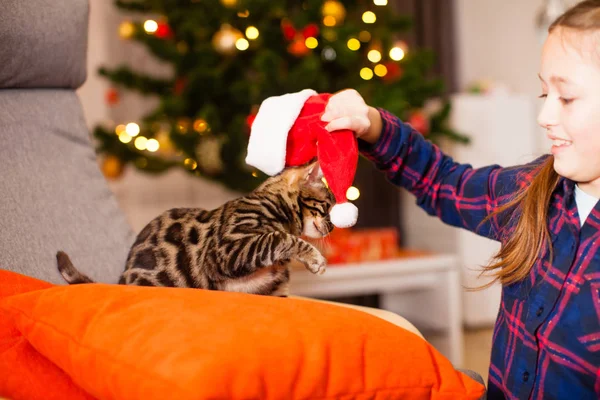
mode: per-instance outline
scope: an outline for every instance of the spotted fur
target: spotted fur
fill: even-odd
[[[334,227],[327,216],[335,200],[320,177],[317,163],[301,167],[287,169],[279,175],[270,178],[249,195],[231,201],[212,211],[195,208],[179,208],[168,210],[151,221],[138,235],[130,251],[119,283],[128,285],[176,287],[231,291],[268,295],[287,296],[290,273],[287,265],[291,259],[296,259],[304,264],[311,272],[318,274],[325,272],[326,261],[316,248],[301,238],[302,234],[315,238],[326,236]],[[59,252],[57,256],[58,268],[65,280],[72,284],[93,282],[90,278],[76,270],[64,252]]]

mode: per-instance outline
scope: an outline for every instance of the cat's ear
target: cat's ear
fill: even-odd
[[[319,161],[315,161],[307,166],[305,173],[304,182],[308,184],[315,185],[323,185],[322,177],[323,179],[323,174],[318,162]]]
[[[285,178],[290,185],[291,186],[300,186],[310,184],[312,185],[323,184],[322,179],[322,173],[319,167],[318,161],[316,161],[311,163],[304,166],[286,169],[284,173]]]

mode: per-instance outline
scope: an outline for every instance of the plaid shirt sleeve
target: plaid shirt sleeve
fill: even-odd
[[[446,223],[455,226],[464,228],[486,237],[501,241],[502,231],[498,228],[504,224],[498,222],[501,216],[486,220],[486,217],[500,205],[508,201],[523,182],[519,177],[525,167],[505,168],[495,165],[474,169],[471,165],[457,163],[410,126],[388,112],[380,109],[383,124],[381,136],[373,146],[359,139],[359,148],[362,154],[374,163],[378,169],[384,172],[391,183],[409,190],[416,196],[418,205],[430,215],[436,216]]]

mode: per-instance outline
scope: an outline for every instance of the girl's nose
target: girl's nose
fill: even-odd
[[[558,125],[559,119],[559,107],[558,101],[546,98],[538,116],[537,121],[540,126],[546,129],[549,129],[554,126]]]

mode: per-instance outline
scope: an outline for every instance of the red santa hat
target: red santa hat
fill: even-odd
[[[357,222],[358,209],[346,199],[346,192],[353,182],[358,161],[358,145],[354,133],[348,129],[330,132],[325,129],[326,122],[320,120],[331,94],[319,94],[310,88],[298,92],[267,98],[261,105],[255,118],[252,123],[246,163],[272,176],[282,172],[285,167],[298,166],[308,163],[316,157],[326,181],[337,202],[330,212],[330,220],[336,227],[345,228],[352,226]]]

